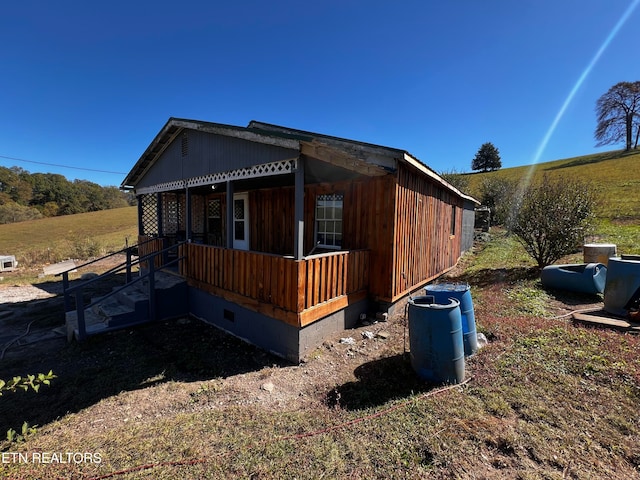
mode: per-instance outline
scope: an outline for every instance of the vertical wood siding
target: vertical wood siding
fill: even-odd
[[[369,177],[338,183],[307,185],[305,191],[305,230],[304,234],[305,252],[310,252],[314,245],[316,199],[318,195],[337,193],[343,194],[343,249],[350,250],[369,249],[369,291],[374,298],[383,299],[391,299],[391,280],[393,241],[395,180],[392,175],[380,177]]]
[[[394,244],[393,297],[394,301],[403,295],[435,278],[455,265],[460,255],[460,236],[462,232],[462,200],[454,194],[442,189],[439,185],[414,172],[402,164],[398,171],[398,181],[396,191],[397,206],[395,219],[396,223]],[[452,219],[455,223],[452,233]]]
[[[299,151],[277,146],[267,145],[238,138],[193,130],[187,130],[186,149],[183,149],[183,134],[179,134],[167,148],[153,166],[140,180],[136,185],[138,189],[156,184],[232,170],[277,161],[297,158]]]
[[[250,249],[261,252],[266,252],[281,255],[292,255],[294,248],[294,187],[283,187],[269,189],[253,190],[249,192]]]
[[[144,235],[138,235],[138,254],[141,258],[156,252],[161,252],[164,248],[164,241],[162,238],[152,237]],[[154,265],[157,269],[162,266],[163,260],[161,256],[156,256],[154,261]],[[142,265],[145,268],[149,267],[146,260]]]

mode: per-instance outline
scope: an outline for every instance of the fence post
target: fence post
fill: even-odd
[[[131,282],[132,281],[131,264],[132,255],[130,246],[126,250],[126,282],[127,284]]]

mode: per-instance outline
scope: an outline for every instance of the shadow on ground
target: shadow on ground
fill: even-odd
[[[22,375],[52,371],[56,376],[49,387],[42,387],[39,392],[8,392],[0,397],[0,436],[10,428],[17,429],[25,420],[31,425],[45,425],[71,412],[76,412],[123,391],[132,391],[160,383],[175,381],[194,381],[226,377],[259,370],[266,366],[285,365],[279,358],[267,354],[211,326],[196,320],[179,319],[150,324],[92,337],[82,343],[67,343],[65,335],[59,335],[29,343],[30,334],[7,348],[5,358],[0,361],[0,380]],[[12,311],[13,315],[0,321],[0,330],[24,331],[28,323],[32,322],[32,335],[64,326],[64,310],[62,296],[42,300],[1,305],[3,311]]]
[[[451,281],[460,282],[466,282],[473,286],[481,287],[485,287],[501,283],[515,283],[519,281],[539,278],[540,274],[540,269],[536,267],[517,267],[515,268],[508,268],[484,269],[460,275],[455,277],[451,277]]]
[[[575,292],[552,288],[542,287],[545,291],[548,294],[555,300],[562,303],[567,306],[572,307],[587,308],[592,307],[596,304],[603,302],[603,294],[594,294]]]
[[[615,151],[609,152],[605,154],[598,154],[591,156],[583,157],[561,165],[545,168],[545,171],[549,171],[562,169],[577,166],[600,163],[606,161],[614,159],[618,159],[626,156],[633,155],[637,153],[634,149],[629,152],[619,151]]]
[[[392,400],[406,398],[414,394],[427,391],[437,386],[425,382],[413,371],[408,354],[397,355],[368,362],[356,368],[354,373],[358,381],[349,382],[339,386],[330,391],[326,398],[327,405],[352,410],[360,410],[383,405]]]

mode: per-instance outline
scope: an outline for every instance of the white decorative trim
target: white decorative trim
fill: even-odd
[[[223,172],[214,173],[202,176],[194,177],[184,180],[180,180],[158,184],[152,186],[136,189],[136,194],[145,194],[163,192],[183,189],[187,188],[224,182],[230,180],[237,180],[287,174],[293,173],[297,168],[297,159],[285,160],[256,165],[249,167]]]

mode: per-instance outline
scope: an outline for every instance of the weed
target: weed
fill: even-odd
[[[511,310],[514,315],[524,315],[538,317],[544,317],[548,315],[548,306],[551,299],[545,291],[536,286],[519,283],[514,286],[506,289],[505,290],[506,297],[512,302]]]
[[[34,435],[37,431],[37,426],[31,426],[25,421],[21,428],[20,433],[18,433],[13,429],[8,429],[6,436],[7,441],[9,444],[14,443],[20,443],[26,441],[29,436]]]
[[[75,239],[72,243],[71,249],[73,258],[86,259],[97,257],[105,253],[105,249],[101,246],[100,242],[93,238],[87,237],[81,239]]]

